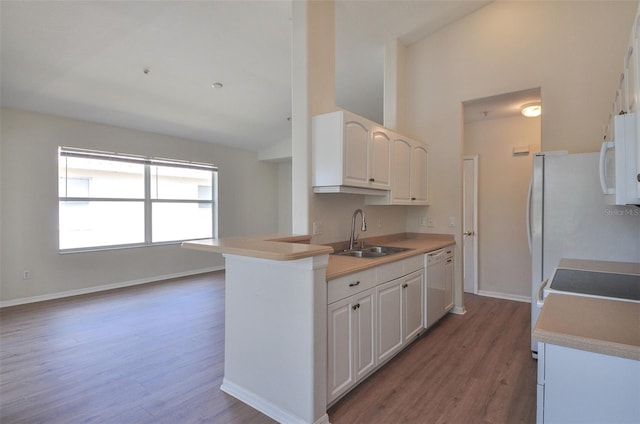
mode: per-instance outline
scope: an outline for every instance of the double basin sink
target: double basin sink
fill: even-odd
[[[341,256],[346,256],[362,258],[377,258],[386,256],[406,251],[412,249],[406,248],[397,247],[379,246],[372,246],[368,247],[363,247],[359,249],[354,249],[337,252],[334,254]]]

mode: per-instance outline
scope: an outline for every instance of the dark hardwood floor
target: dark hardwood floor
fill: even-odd
[[[0,310],[0,420],[1,424],[18,423],[271,423],[275,422],[219,390],[223,374],[224,348],[224,272],[219,272],[71,298],[7,308]],[[535,419],[535,362],[529,354],[529,304],[467,295],[465,316],[448,315],[438,325],[331,408],[329,414],[332,423],[533,423]]]

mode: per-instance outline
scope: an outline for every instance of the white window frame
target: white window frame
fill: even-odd
[[[197,162],[140,156],[59,146],[58,151],[58,161],[62,157],[71,157],[135,163],[144,165],[144,198],[86,197],[62,196],[58,192],[58,214],[61,202],[120,202],[144,202],[144,242],[140,243],[91,246],[63,249],[59,247],[59,253],[70,253],[143,247],[163,245],[180,244],[185,239],[156,242],[152,241],[153,222],[152,217],[152,207],[154,203],[161,203],[206,204],[211,206],[212,232],[211,238],[217,238],[218,228],[218,167],[212,164]],[[160,166],[211,171],[211,186],[212,196],[211,200],[195,199],[155,199],[151,197],[151,166]],[[58,175],[58,179],[67,177],[63,175]],[[60,232],[57,240],[60,242]]]

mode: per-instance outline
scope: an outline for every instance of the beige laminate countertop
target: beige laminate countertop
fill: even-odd
[[[329,246],[317,245],[308,244],[311,236],[256,236],[254,237],[240,237],[217,239],[211,239],[188,241],[183,242],[181,246],[188,249],[212,252],[233,254],[243,256],[273,260],[284,261],[300,259],[325,254],[333,253],[333,248]]]
[[[640,360],[640,302],[608,299],[560,293],[551,293],[545,299],[543,307],[533,332],[533,338],[542,342],[635,360]],[[562,259],[559,264],[559,268],[631,274],[640,274],[640,263],[626,263],[595,261],[572,259]]]
[[[229,254],[280,261],[293,260],[325,254],[330,254],[337,250],[345,249],[344,243],[335,243],[330,246],[309,244],[311,236],[291,236],[277,235],[268,236],[243,237],[187,241],[182,243],[182,247],[189,249]],[[407,248],[411,250],[378,258],[359,258],[334,255],[330,255],[326,275],[327,281],[345,275],[417,255],[422,254],[455,244],[454,235],[440,234],[400,233],[364,239],[366,245],[380,245]]]
[[[547,297],[533,333],[534,339],[542,342],[631,359],[640,360],[640,303],[553,293]]]

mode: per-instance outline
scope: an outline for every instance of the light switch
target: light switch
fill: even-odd
[[[449,227],[454,227],[456,226],[455,221],[455,216],[449,216]]]

